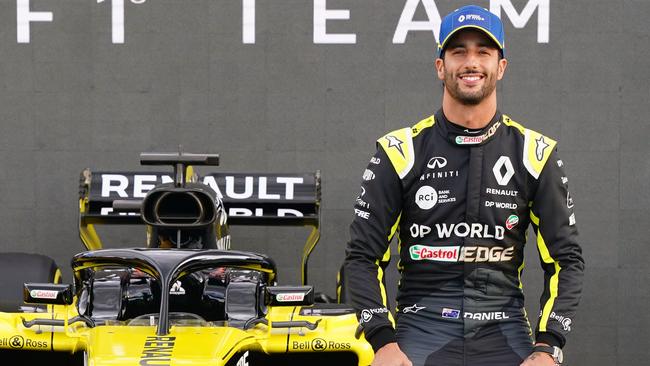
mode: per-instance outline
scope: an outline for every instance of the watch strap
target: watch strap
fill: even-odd
[[[542,345],[537,345],[533,347],[533,352],[541,352],[549,354],[558,365],[561,365],[563,358],[561,355],[561,349],[557,347],[548,346]]]

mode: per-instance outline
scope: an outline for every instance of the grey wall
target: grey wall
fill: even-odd
[[[410,32],[405,44],[391,43],[405,1],[328,0],[328,9],[350,9],[351,20],[328,22],[328,31],[338,33],[357,32],[356,45],[313,44],[313,2],[309,0],[257,0],[256,44],[242,44],[242,9],[240,0],[149,0],[139,5],[126,1],[125,44],[111,44],[110,0],[31,0],[32,11],[53,11],[54,22],[31,23],[31,43],[16,43],[16,1],[0,0],[0,250],[36,252],[50,255],[65,269],[72,254],[82,249],[77,233],[77,177],[82,168],[138,170],[138,152],[156,150],[173,151],[181,143],[187,151],[221,153],[223,170],[237,171],[286,172],[323,170],[323,235],[311,263],[311,276],[318,289],[333,295],[336,270],[341,263],[361,174],[374,149],[374,140],[391,129],[413,124],[437,109],[441,95],[440,83],[434,78],[432,60],[435,41],[430,32]],[[650,204],[649,85],[650,2],[643,0],[550,0],[550,43],[537,43],[536,16],[522,30],[505,21],[510,65],[500,87],[500,108],[515,120],[558,139],[570,179],[587,267],[581,312],[566,350],[570,365],[642,365],[650,358],[649,271]],[[269,252],[277,258],[283,282],[298,281],[299,248],[308,232],[302,229],[234,228],[234,247]],[[537,312],[541,281],[534,246],[530,246],[525,282],[532,319]],[[118,247],[145,238],[141,230],[130,229],[108,234]],[[442,15],[467,2],[459,0],[434,1]],[[520,12],[527,1],[513,1]],[[421,5],[416,19],[427,19]],[[487,8],[489,0],[476,0]]]

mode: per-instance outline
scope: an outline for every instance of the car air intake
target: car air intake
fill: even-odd
[[[168,227],[195,227],[207,225],[213,223],[215,219],[216,211],[214,200],[210,195],[204,192],[197,190],[182,188],[172,188],[153,191],[148,194],[143,203],[143,208],[142,212],[144,221],[149,224],[157,226]]]
[[[205,216],[204,206],[196,194],[189,192],[167,192],[162,194],[155,204],[154,211],[154,217],[159,223],[172,225],[181,224],[200,224]]]

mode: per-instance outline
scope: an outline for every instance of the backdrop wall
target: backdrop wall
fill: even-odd
[[[312,256],[310,275],[319,290],[334,295],[335,273],[342,260],[362,172],[374,150],[374,140],[389,130],[413,124],[438,109],[442,89],[432,69],[437,28],[440,16],[468,2],[457,0],[239,0],[0,0],[0,250],[44,253],[56,259],[69,281],[68,259],[82,248],[77,232],[77,176],[84,167],[106,170],[137,170],[140,151],[174,151],[180,143],[187,151],[220,153],[223,170],[273,172],[323,171],[322,241]],[[559,149],[568,171],[587,268],[582,305],[565,353],[570,365],[641,365],[650,358],[648,305],[650,213],[649,89],[650,2],[642,0],[475,0],[478,4],[500,13],[506,27],[508,70],[499,87],[499,108],[515,120],[559,140]],[[299,254],[307,229],[233,228],[233,247],[272,253],[281,269],[280,278],[283,283],[298,282]],[[530,317],[537,315],[541,280],[534,245],[530,245],[525,283]],[[130,228],[107,234],[117,247],[144,242],[144,232]]]

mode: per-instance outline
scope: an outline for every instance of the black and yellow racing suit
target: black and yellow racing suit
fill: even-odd
[[[375,350],[389,342],[397,341],[415,365],[516,365],[532,351],[533,335],[524,308],[524,296],[520,279],[523,268],[527,228],[532,224],[537,237],[537,247],[544,272],[544,286],[535,340],[563,347],[580,298],[584,264],[578,243],[573,205],[562,163],[556,151],[556,141],[524,127],[498,112],[485,129],[470,131],[447,121],[441,110],[411,127],[394,131],[378,139],[376,152],[364,172],[361,190],[355,205],[355,217],[350,229],[351,239],[347,247],[344,270],[349,301],[356,309],[366,337]],[[398,287],[396,319],[388,312],[383,277],[383,265],[389,257],[389,241],[398,233],[401,280]]]

